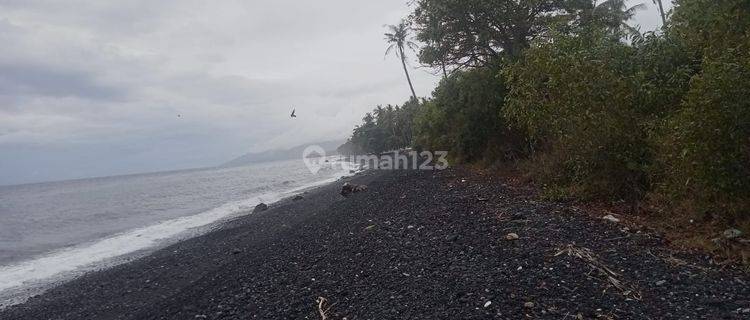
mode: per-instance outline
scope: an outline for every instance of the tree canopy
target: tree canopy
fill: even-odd
[[[419,55],[421,63],[435,67],[450,66],[454,68],[475,67],[483,66],[504,56],[517,58],[533,39],[542,36],[555,25],[564,25],[575,19],[590,1],[581,0],[419,0],[412,16],[417,32],[417,39],[425,44]]]

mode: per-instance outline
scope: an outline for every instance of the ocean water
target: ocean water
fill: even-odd
[[[45,286],[105,265],[121,257],[155,248],[185,236],[207,231],[219,222],[251,212],[259,202],[272,203],[311,187],[334,181],[349,174],[349,168],[336,157],[330,157],[318,174],[312,174],[301,160],[284,161],[232,168],[218,168],[134,175],[0,187],[0,306],[16,303],[35,290],[42,290]]]

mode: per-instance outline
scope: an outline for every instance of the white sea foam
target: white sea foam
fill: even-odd
[[[232,202],[202,213],[161,222],[154,225],[126,232],[91,243],[50,253],[44,256],[12,265],[0,267],[0,308],[23,302],[30,296],[58,282],[68,280],[85,272],[95,270],[120,257],[159,246],[171,239],[176,239],[182,234],[246,213],[251,208],[259,203],[258,198],[267,203],[273,203],[306,189],[333,182],[349,174],[340,173],[332,178],[280,192],[255,195],[247,200]]]

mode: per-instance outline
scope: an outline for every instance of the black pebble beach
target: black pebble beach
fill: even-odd
[[[143,258],[102,271],[93,272],[0,312],[0,319],[324,319],[365,319],[750,319],[750,276],[740,269],[710,265],[708,256],[671,251],[657,235],[625,229],[622,225],[586,215],[564,204],[536,201],[529,190],[509,186],[500,179],[476,174],[459,168],[438,172],[367,172],[345,180],[351,183],[368,186],[367,190],[345,198],[340,195],[342,181],[312,190],[296,201],[282,201],[263,211],[232,221],[216,231],[163,248]]]

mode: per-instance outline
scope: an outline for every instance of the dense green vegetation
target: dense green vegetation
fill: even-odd
[[[350,144],[365,152],[379,152],[409,146],[425,149],[449,151],[453,162],[515,165],[542,187],[548,197],[623,200],[633,203],[651,202],[687,217],[699,217],[747,228],[750,215],[750,0],[676,0],[674,10],[666,16],[667,25],[659,32],[642,34],[626,23],[639,7],[627,8],[623,0],[594,1],[578,0],[535,1],[469,0],[418,0],[404,32],[413,32],[420,45],[419,60],[444,76],[431,97],[418,103],[415,99],[400,107],[379,107],[356,128]]]
[[[401,106],[395,106],[389,105],[385,107],[379,106],[371,113],[367,113],[363,119],[363,123],[355,128],[352,136],[347,143],[339,148],[339,152],[345,154],[354,154],[369,153],[378,154],[387,151],[400,149],[408,147],[413,144],[413,126],[415,115],[420,103],[413,99]]]

